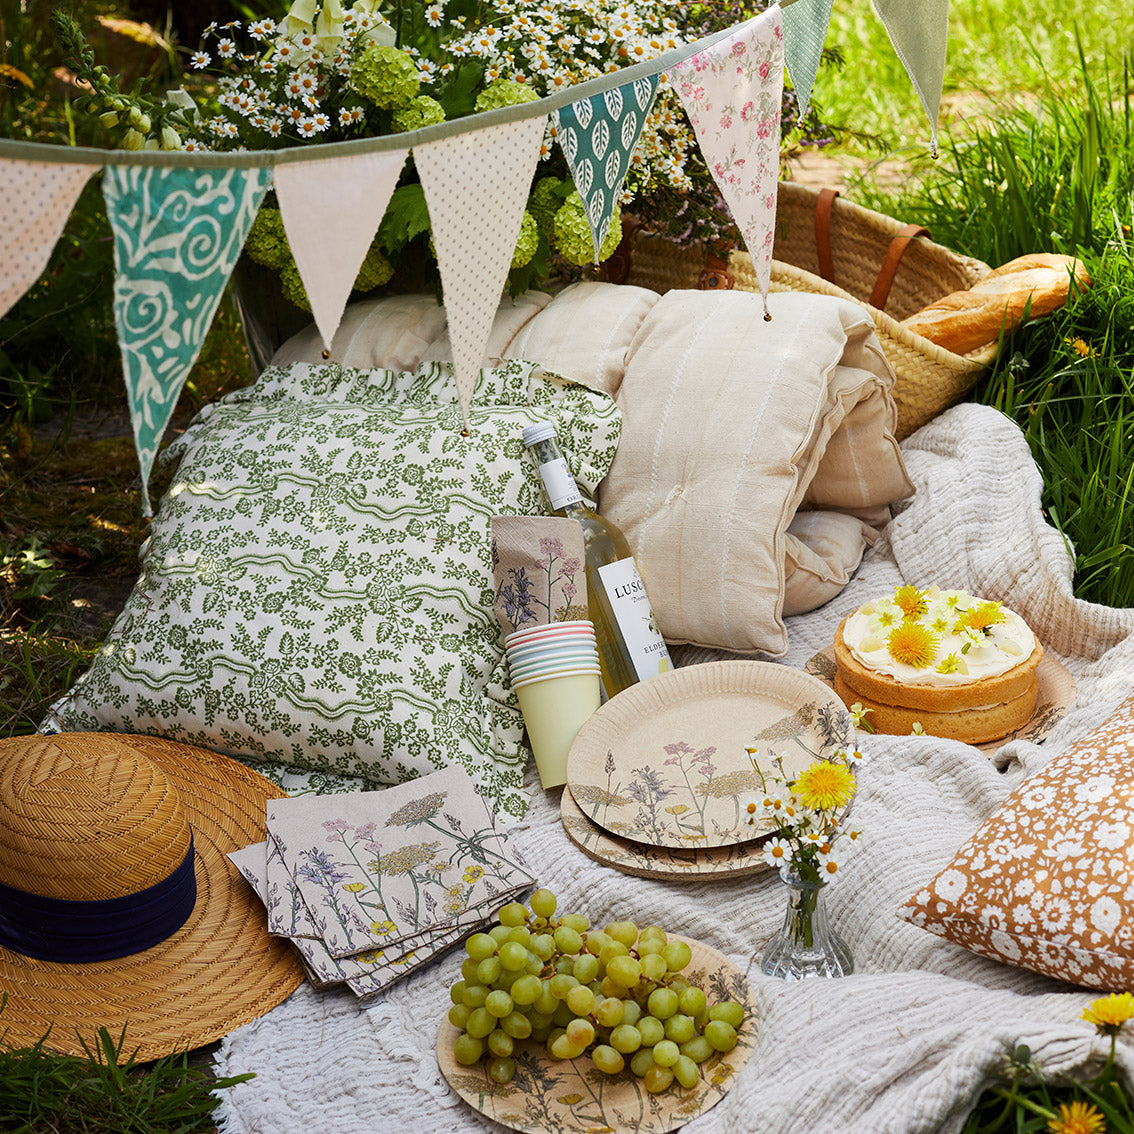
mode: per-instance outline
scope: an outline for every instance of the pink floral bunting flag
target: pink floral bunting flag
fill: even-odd
[[[475,130],[414,147],[413,155],[425,193],[441,277],[461,410],[467,429],[468,409],[512,260],[545,131],[546,116],[539,116]]]
[[[8,160],[2,160],[0,166],[0,315],[4,314],[15,304],[43,273],[77,198],[88,180],[98,168],[94,165]]]
[[[314,161],[283,163],[275,167],[274,186],[288,240],[311,306],[313,317],[327,350],[341,321],[348,298],[391,197],[408,154],[407,150],[369,153]]]
[[[667,72],[690,118],[703,155],[740,230],[754,262],[758,282],[766,303],[770,277],[779,167],[781,101],[784,77],[784,51],[781,9],[776,5],[743,24],[731,35],[680,62]]]

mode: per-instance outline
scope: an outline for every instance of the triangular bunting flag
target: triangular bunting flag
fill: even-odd
[[[786,67],[794,86],[801,121],[806,116],[812,91],[829,25],[834,0],[798,0],[783,9],[784,44]]]
[[[28,290],[43,273],[75,203],[86,182],[100,167],[95,165],[3,160],[0,164],[0,316],[6,313]]]
[[[313,316],[327,350],[339,325],[349,294],[388,204],[408,154],[408,149],[313,161],[282,163],[275,167],[274,186],[289,244],[311,305]]]
[[[144,515],[152,515],[147,486],[155,455],[185,380],[196,359],[253,220],[271,180],[271,169],[193,169],[185,167],[107,166],[102,186],[115,242],[114,310],[136,446],[141,468]]]
[[[915,88],[930,120],[932,153],[936,157],[938,148],[938,121],[947,49],[949,0],[873,0],[874,8],[884,23],[889,37]]]
[[[780,124],[784,69],[782,11],[777,4],[741,26],[729,36],[673,66],[666,74],[678,93],[693,126],[705,160],[744,237],[765,303],[769,287],[779,168]]]
[[[462,416],[468,428],[468,409],[509,270],[546,127],[546,117],[538,116],[472,131],[413,148],[413,155],[426,197],[443,288],[446,314]]]
[[[637,79],[625,85],[571,104],[555,112],[557,137],[584,205],[593,238],[596,264],[635,149],[657,92],[659,75]]]

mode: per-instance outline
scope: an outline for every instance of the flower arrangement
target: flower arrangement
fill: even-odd
[[[843,855],[834,849],[843,839],[852,844],[861,840],[861,832],[844,826],[857,788],[855,768],[863,754],[856,748],[838,750],[830,759],[817,759],[792,779],[784,770],[782,757],[774,756],[772,761],[778,772],[769,774],[762,770],[758,748],[749,748],[748,753],[764,789],[758,800],[747,803],[748,823],[754,826],[771,822],[775,835],[765,843],[764,854],[769,865],[787,869],[807,883],[822,885],[834,878],[841,870]]]
[[[1134,1131],[1134,1108],[1115,1059],[1117,1038],[1126,1031],[1126,1025],[1134,1016],[1134,995],[1126,992],[1098,997],[1083,1011],[1080,1018],[1095,1026],[1098,1036],[1110,1038],[1108,1055],[1100,1071],[1085,1082],[1068,1085],[1048,1084],[1027,1045],[1018,1045],[1005,1062],[1004,1074],[1007,1084],[994,1086],[985,1091],[965,1123],[964,1134],[1004,1134],[1021,1130],[1045,1132],[1049,1134],[1130,1134]]]
[[[189,87],[162,97],[122,92],[104,67],[97,66],[78,26],[63,12],[54,13],[57,30],[79,77],[92,91],[83,101],[113,140],[126,149],[253,150],[390,135],[499,107],[530,101],[650,58],[761,12],[770,2],[674,5],[661,0],[544,0],[540,3],[493,0],[295,0],[281,19],[263,18],[209,25],[190,59]],[[740,239],[699,151],[676,92],[663,80],[626,177],[621,206],[634,208],[650,227],[680,240],[707,239],[734,248]],[[513,295],[555,273],[570,278],[594,259],[591,233],[581,202],[549,125],[542,149],[543,164],[535,181],[513,258],[509,284]],[[410,161],[354,286],[364,292],[389,284],[436,282],[425,197]],[[279,273],[287,298],[309,310],[277,209],[268,203],[246,246],[249,258]],[[798,142],[822,143],[830,138],[813,111],[801,125],[791,89],[784,99],[784,132]],[[620,242],[621,224],[616,214],[598,258],[608,258]]]

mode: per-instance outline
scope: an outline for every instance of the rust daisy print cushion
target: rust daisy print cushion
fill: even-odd
[[[1109,719],[1023,783],[959,851],[947,867],[897,911],[900,917],[980,954],[1073,983],[1099,989],[1127,989],[1134,985],[1134,758],[1134,699],[1132,695]]]

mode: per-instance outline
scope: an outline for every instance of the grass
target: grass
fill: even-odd
[[[0,1129],[11,1134],[208,1134],[216,1129],[211,1117],[220,1100],[214,1093],[255,1077],[252,1073],[217,1079],[208,1068],[192,1062],[188,1053],[177,1053],[143,1066],[123,1051],[124,1036],[113,1038],[104,1027],[98,1031],[99,1043],[94,1049],[84,1044],[84,1056],[59,1055],[46,1049],[44,1040],[25,1048],[4,1047],[0,1030]]]
[[[1095,284],[1048,318],[1028,323],[1001,351],[995,366],[973,396],[1011,416],[1022,428],[1045,480],[1043,507],[1076,552],[1074,588],[1080,598],[1117,607],[1134,607],[1134,242],[1134,117],[1127,92],[1134,88],[1134,70],[1129,59],[1093,68],[1084,47],[1075,53],[1080,71],[1074,83],[1058,88],[1049,79],[1039,91],[1034,112],[1010,104],[977,126],[951,136],[939,164],[920,167],[919,175],[896,190],[862,185],[860,195],[872,207],[927,226],[937,241],[996,266],[1031,250],[1080,256],[1090,271]]]

